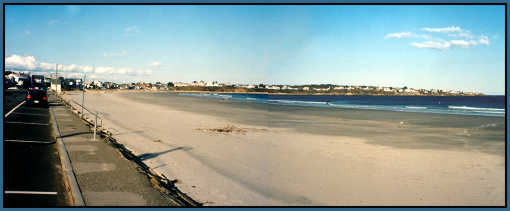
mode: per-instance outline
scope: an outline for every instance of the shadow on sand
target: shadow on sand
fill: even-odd
[[[150,159],[156,157],[160,155],[174,151],[181,150],[188,151],[192,149],[192,147],[177,147],[172,149],[171,149],[160,152],[152,153],[145,153],[138,156],[139,159],[143,161],[144,160]]]

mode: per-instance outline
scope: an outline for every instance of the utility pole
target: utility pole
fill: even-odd
[[[55,79],[55,92],[58,93],[57,91],[58,89],[58,85],[57,87],[58,81],[58,64],[56,64],[55,72],[56,70]]]

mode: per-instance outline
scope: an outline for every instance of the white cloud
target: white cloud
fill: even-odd
[[[429,41],[425,41],[427,42],[420,43],[414,42],[410,44],[413,46],[419,48],[426,48],[440,50],[446,50],[450,48],[451,46],[452,45],[448,42],[441,42]]]
[[[147,75],[151,75],[153,71],[149,69],[150,70],[145,70],[144,74]]]
[[[79,66],[75,64],[70,64],[72,65],[63,65],[61,69],[59,66],[59,70],[61,70],[65,72],[74,72],[81,71],[81,70],[80,66]]]
[[[469,39],[473,39],[474,37],[474,36],[470,31],[466,30],[462,30],[457,33],[448,34],[449,37],[464,38]]]
[[[123,50],[119,52],[104,52],[103,55],[105,57],[120,56],[126,55],[128,52],[124,50]]]
[[[467,40],[451,40],[450,43],[455,46],[459,46],[465,48],[470,48],[468,47],[476,45],[479,43],[473,40],[465,41]]]
[[[56,68],[56,64],[52,63],[50,63],[40,62],[39,64],[39,68],[45,70],[54,70]]]
[[[16,55],[12,55],[9,57],[5,58],[5,63],[6,67],[17,68],[23,68],[31,70],[35,69],[37,67],[37,63],[35,57],[31,56],[21,57],[23,56]]]
[[[93,71],[93,67],[89,66],[82,66],[82,71],[85,73],[92,72]]]
[[[110,67],[97,67],[94,72],[100,74],[109,74],[113,72],[114,70],[114,68]]]
[[[162,65],[160,62],[156,61],[155,61],[151,63],[150,66],[157,67]]]
[[[48,24],[51,25],[55,24],[59,22],[59,20],[58,20],[53,19],[49,21]]]
[[[438,28],[422,28],[422,30],[429,32],[450,32],[448,33],[455,32],[460,32],[463,30],[460,27],[456,26],[448,26],[450,27]]]
[[[116,70],[115,73],[120,74],[128,74],[132,72],[132,69],[130,68],[120,68]]]
[[[152,70],[136,70],[136,72],[134,72],[138,75],[148,75],[152,73]]]
[[[31,31],[29,30],[25,30],[24,32],[26,36],[27,36],[31,35]]]
[[[482,35],[481,34],[479,41],[479,43],[487,45],[489,45],[490,42],[488,36]]]
[[[402,32],[398,33],[390,33],[385,36],[385,38],[398,38],[398,39],[411,37],[415,35],[414,34],[410,32]]]
[[[480,35],[478,39],[470,30],[465,30],[458,26],[447,26],[449,27],[437,28],[430,28],[426,27],[420,29],[423,31],[430,32],[430,34],[417,34],[411,31],[396,33],[391,33],[386,35],[385,38],[395,38],[399,39],[404,38],[421,38],[425,40],[421,42],[413,42],[409,45],[419,48],[426,48],[440,50],[446,50],[452,47],[471,48],[469,47],[480,45],[478,44],[490,45],[489,37],[484,35]]]
[[[124,29],[124,35],[127,35],[140,32],[139,28],[137,28],[139,27],[135,25],[133,26],[129,26],[125,28]]]
[[[135,76],[150,75],[152,74],[152,70],[148,69],[144,70],[141,69],[136,71],[131,68],[127,67],[117,68],[104,66],[100,66],[95,68],[89,65],[84,65],[71,64],[67,65],[59,65],[59,72],[62,72],[64,76],[69,77],[73,77],[77,76],[82,77],[82,75],[86,73],[97,78],[113,78],[119,75]],[[23,70],[34,71],[40,73],[45,73],[42,71],[47,71],[50,73],[54,73],[55,69],[55,63],[50,63],[37,61],[34,56],[26,56],[12,55],[5,58],[6,68],[11,68],[19,70]]]
[[[65,78],[82,78],[84,77],[84,73],[80,73],[75,72],[71,73],[65,74]]]

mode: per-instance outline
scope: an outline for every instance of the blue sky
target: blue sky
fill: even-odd
[[[33,72],[54,73],[55,63],[62,64],[62,74],[71,77],[81,77],[85,72],[88,78],[118,81],[178,81],[189,82],[195,80],[248,83],[291,84],[330,83],[349,85],[403,86],[419,88],[457,89],[467,91],[478,91],[489,94],[504,94],[505,72],[505,10],[503,5],[427,6],[421,5],[288,5],[253,5],[249,6],[207,5],[132,5],[116,6],[98,5],[76,6],[54,5],[7,5],[5,12],[5,48],[7,69],[26,69]]]

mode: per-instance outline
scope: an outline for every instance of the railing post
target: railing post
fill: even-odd
[[[82,104],[81,115],[83,119],[83,114],[84,110],[83,105],[84,107],[84,94],[85,90],[83,88],[82,95]]]
[[[94,141],[96,141],[97,126],[97,111],[95,116],[94,131]]]

